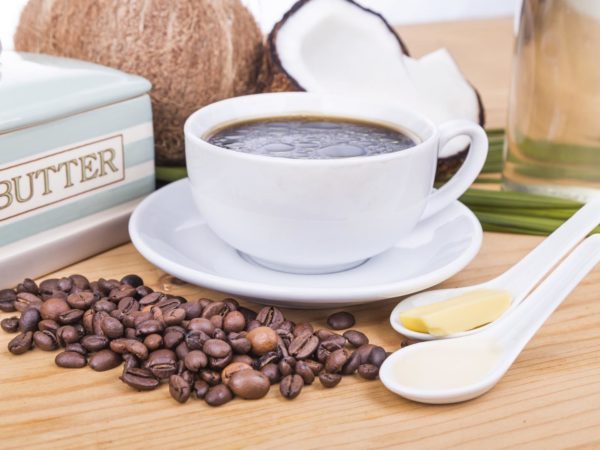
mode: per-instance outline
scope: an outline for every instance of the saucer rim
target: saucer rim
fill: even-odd
[[[452,202],[447,208],[453,207],[462,209],[462,214],[469,218],[473,225],[473,233],[471,243],[458,257],[442,267],[422,275],[396,282],[360,287],[321,287],[275,286],[259,282],[252,282],[216,275],[190,268],[163,256],[141,237],[140,219],[149,207],[155,203],[159,192],[163,190],[175,191],[189,187],[189,179],[185,178],[169,184],[147,196],[135,209],[129,221],[129,235],[134,246],[145,259],[162,270],[192,284],[225,293],[258,299],[286,302],[316,303],[323,302],[346,304],[383,300],[408,295],[436,285],[446,280],[462,270],[475,258],[481,248],[483,237],[483,231],[480,223],[472,211],[458,201]]]

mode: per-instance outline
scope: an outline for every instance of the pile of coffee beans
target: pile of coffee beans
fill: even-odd
[[[39,284],[27,278],[14,289],[0,290],[0,310],[6,312],[19,311],[21,315],[2,319],[1,326],[4,331],[18,334],[8,343],[8,350],[18,356],[36,347],[44,351],[62,350],[55,357],[56,365],[66,368],[79,368],[88,366],[97,371],[109,370],[123,364],[120,380],[134,389],[144,391],[156,389],[163,383],[168,383],[171,396],[181,404],[193,396],[212,406],[218,406],[228,402],[236,396],[245,399],[258,399],[264,397],[273,385],[279,383],[280,394],[287,399],[295,399],[304,387],[318,380],[327,389],[339,384],[343,375],[357,374],[368,381],[377,378],[379,369],[387,355],[383,348],[369,343],[368,337],[360,331],[349,329],[356,321],[349,312],[340,312],[330,315],[326,323],[333,330],[347,330],[342,334],[326,329],[315,330],[310,323],[292,323],[277,307],[265,307],[256,312],[242,306],[234,299],[188,301],[184,298],[154,291],[137,275],[128,275],[119,280],[101,279],[91,282],[81,274],[59,279],[47,279]]]

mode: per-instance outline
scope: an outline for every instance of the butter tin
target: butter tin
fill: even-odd
[[[151,86],[147,80],[112,69],[86,62],[37,54],[6,52],[0,55],[0,287],[10,287],[26,277],[37,277],[129,240],[127,224],[130,213],[140,200],[154,189],[154,145],[151,104],[148,94]]]

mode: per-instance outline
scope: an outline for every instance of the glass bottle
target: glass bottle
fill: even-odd
[[[523,0],[518,35],[516,42],[509,105],[507,133],[504,152],[503,184],[506,189],[553,195],[584,200],[600,195],[600,0]]]

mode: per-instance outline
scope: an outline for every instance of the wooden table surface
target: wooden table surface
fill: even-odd
[[[502,381],[487,395],[466,403],[441,406],[424,405],[407,401],[387,391],[378,381],[370,382],[347,376],[337,388],[325,391],[317,382],[293,401],[284,400],[274,388],[263,401],[236,400],[219,408],[210,408],[200,401],[191,400],[182,406],[170,398],[167,387],[148,393],[136,393],[118,380],[120,369],[98,374],[89,369],[71,370],[56,368],[52,355],[38,350],[14,357],[5,349],[10,336],[0,332],[0,448],[106,448],[110,447],[145,448],[171,447],[282,448],[398,448],[403,444],[408,448],[560,448],[575,447],[600,448],[600,270],[596,270],[580,285],[537,334]],[[489,126],[503,126],[511,51],[511,25],[509,20],[492,20],[477,22],[404,27],[400,30],[415,56],[442,45],[449,47],[471,81],[481,89],[489,114]],[[178,282],[145,261],[131,245],[124,245],[55,273],[54,277],[80,272],[94,279],[101,276],[118,278],[127,273],[139,273],[151,287],[191,298],[203,296],[219,299],[226,295]],[[533,248],[541,239],[534,237],[486,233],[480,254],[464,271],[442,284],[445,288],[481,282],[502,272]],[[402,340],[388,325],[388,316],[397,299],[350,309],[357,315],[357,328],[366,332],[373,342],[394,351]],[[329,311],[289,311],[285,311],[293,321],[311,320],[320,327]]]

